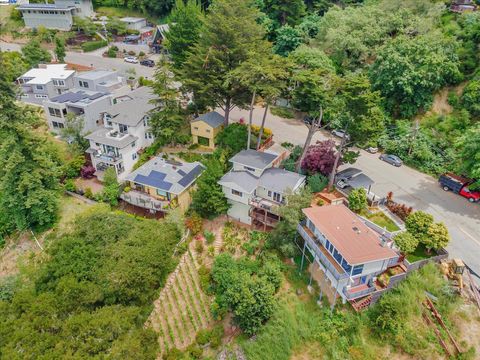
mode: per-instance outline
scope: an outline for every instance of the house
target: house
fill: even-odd
[[[103,125],[103,113],[113,105],[111,93],[85,90],[73,90],[45,101],[43,104],[49,128],[52,131],[58,133],[60,129],[64,128],[66,120],[70,116],[76,117],[79,116],[83,119],[83,132],[85,133],[93,131]]]
[[[123,180],[132,170],[134,165],[138,159],[140,151],[153,143],[154,137],[150,130],[149,124],[150,118],[150,112],[158,106],[151,102],[155,97],[150,87],[140,87],[125,96],[102,114],[103,126],[85,137],[90,142],[90,146],[87,151],[90,155],[92,163],[96,170],[95,175],[102,181],[104,172],[109,167],[114,167],[120,180]]]
[[[153,213],[160,211],[165,212],[171,209],[179,207],[183,211],[187,210],[191,202],[191,193],[197,178],[201,175],[205,168],[201,163],[197,162],[190,163],[167,160],[160,157],[155,157],[141,166],[125,178],[129,185],[130,190],[121,194],[121,198],[128,203],[149,210]]]
[[[23,20],[24,18],[25,27],[30,28],[37,28],[42,26],[48,29],[67,31],[71,30],[74,20],[74,16],[81,17],[91,17],[94,13],[91,0],[57,0],[52,4],[43,3],[33,4],[23,4],[18,6],[17,8],[22,14]]]
[[[145,18],[131,17],[125,17],[118,19],[122,22],[126,24],[127,28],[127,29],[139,31],[147,26],[147,22]]]
[[[298,191],[305,185],[305,176],[279,168],[273,167],[278,155],[270,153],[251,150],[244,150],[229,159],[233,166],[231,171],[224,175],[218,182],[221,186],[230,206],[227,216],[244,223],[265,230],[274,227],[279,220],[278,208],[286,203],[286,194]]]
[[[208,147],[213,149],[215,146],[215,138],[219,132],[223,129],[224,123],[224,117],[217,112],[213,111],[201,115],[191,121],[191,132],[193,139],[193,143]]]
[[[119,75],[117,71],[105,70],[94,70],[78,73],[74,77],[74,87],[79,89],[102,92],[109,92],[111,93],[125,85],[126,85],[126,79]]]
[[[473,0],[461,0],[457,1],[453,1],[449,9],[451,12],[455,12],[460,13],[476,11],[477,7],[477,6]]]
[[[38,68],[33,68],[17,78],[16,82],[21,88],[21,92],[20,99],[26,103],[41,104],[47,99],[63,94],[73,88],[73,79],[75,74],[75,70],[69,70],[66,64],[40,64]]]
[[[313,276],[329,299],[334,302],[337,297],[341,298],[343,302],[349,301],[353,304],[358,304],[358,300],[362,298],[363,303],[368,303],[375,292],[383,291],[378,286],[376,280],[379,275],[394,267],[399,270],[401,276],[405,275],[406,269],[401,263],[400,254],[392,248],[393,242],[385,238],[367,225],[343,204],[310,207],[302,210],[307,219],[298,225],[298,232],[304,241],[304,250],[307,249],[313,256],[314,260],[310,269]]]

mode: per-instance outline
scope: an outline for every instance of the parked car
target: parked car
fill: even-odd
[[[368,152],[372,154],[374,154],[378,152],[378,148],[376,147],[367,147],[369,148],[364,149]]]
[[[480,201],[480,191],[469,190],[469,186],[474,182],[474,180],[466,178],[451,173],[447,173],[440,176],[439,181],[440,184],[445,191],[451,191],[462,196],[466,198],[471,202],[476,202]]]
[[[335,136],[340,138],[344,138],[345,137],[348,141],[350,138],[350,137],[348,133],[347,133],[343,130],[339,130],[335,129],[334,131],[333,129],[331,133]]]
[[[137,64],[139,62],[137,57],[133,56],[126,56],[124,59],[125,62],[130,63]]]
[[[153,67],[155,66],[155,62],[153,60],[149,59],[145,59],[140,61],[140,65],[146,66],[149,67]]]
[[[401,166],[403,162],[402,161],[398,156],[391,154],[381,154],[379,158],[384,161],[388,163],[397,167],[399,167]]]
[[[362,170],[355,168],[352,167],[338,172],[335,177],[336,186],[342,189],[346,188],[346,187],[350,186],[349,181],[350,180],[362,174]]]

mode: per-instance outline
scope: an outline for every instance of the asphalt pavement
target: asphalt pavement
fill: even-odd
[[[394,195],[394,200],[411,206],[416,210],[422,210],[433,215],[437,221],[442,221],[448,227],[452,240],[447,249],[452,257],[460,257],[475,273],[480,274],[480,204],[471,204],[464,198],[453,193],[444,191],[438,184],[437,179],[433,178],[407,166],[395,167],[379,159],[379,154],[370,154],[360,149],[361,154],[355,165],[344,165],[341,169],[348,166],[353,166],[361,169],[376,182],[373,187],[375,193],[384,197],[388,192],[392,191]],[[272,129],[275,141],[280,142],[288,141],[296,145],[303,145],[307,134],[307,128],[300,120],[286,119],[269,114],[266,121],[266,127]],[[248,121],[248,110],[233,109],[231,113],[231,121],[237,121],[241,118]],[[318,132],[314,137],[312,143],[318,140],[322,140],[333,137],[325,132]],[[260,125],[263,109],[257,108],[254,112],[254,123]]]

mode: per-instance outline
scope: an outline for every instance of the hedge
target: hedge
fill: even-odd
[[[99,41],[94,41],[86,42],[82,43],[81,47],[84,52],[88,52],[96,50],[103,47],[107,46],[107,41],[103,40]]]

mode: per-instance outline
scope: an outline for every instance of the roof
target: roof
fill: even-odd
[[[247,193],[252,193],[256,189],[258,182],[258,178],[253,175],[247,171],[230,171],[223,176],[218,182],[219,184],[224,186],[231,187],[232,184],[241,189]]]
[[[270,168],[265,170],[259,179],[259,185],[267,189],[277,192],[281,193],[285,193],[287,189],[294,190],[301,184],[304,182],[306,177],[297,173],[278,168]]]
[[[352,177],[356,176],[362,173],[362,170],[356,168],[350,167],[338,172],[337,173],[335,176],[336,180],[344,179],[348,179]]]
[[[212,111],[207,113],[199,115],[198,117],[191,121],[194,122],[202,121],[206,123],[213,128],[221,127],[224,123],[224,117],[217,112],[216,111]]]
[[[71,10],[75,9],[75,6],[71,5],[50,4],[38,3],[36,4],[23,4],[18,6],[17,9],[21,11],[22,10],[31,10],[29,9],[38,10],[43,10],[41,9],[50,10]]]
[[[81,90],[76,91],[71,91],[64,93],[49,100],[49,102],[60,103],[68,103],[80,105],[85,105],[93,102],[99,99],[111,95],[108,93],[91,91]]]
[[[135,23],[136,22],[146,21],[146,19],[145,18],[133,17],[125,17],[118,19],[123,22]]]
[[[25,83],[27,84],[45,84],[49,83],[53,79],[66,79],[76,72],[73,70],[67,70],[67,64],[50,64],[37,68],[33,68],[28,71],[18,78],[33,78]]]
[[[104,70],[91,70],[93,71],[89,71],[83,72],[77,75],[76,78],[86,79],[90,80],[94,80],[103,78],[107,76],[116,75],[117,73],[116,71]]]
[[[206,168],[199,162],[188,163],[186,162],[179,162],[166,160],[160,157],[155,157],[127,176],[126,180],[148,186],[178,195],[190,186],[201,174]]]
[[[136,126],[148,112],[159,106],[151,102],[151,101],[157,97],[152,93],[152,89],[150,87],[142,86],[131,92],[129,92],[127,96],[122,97],[122,101],[116,103],[107,112],[112,115],[112,121],[118,123],[130,126]]]
[[[390,248],[382,246],[380,235],[368,227],[351,211],[345,205],[327,205],[323,206],[303,209],[304,214],[312,221],[315,226],[334,246],[341,254],[350,265],[362,264],[367,262],[388,259],[398,256],[396,252]]]
[[[277,155],[264,152],[260,152],[252,149],[243,150],[238,153],[231,158],[230,162],[238,163],[246,166],[258,169],[264,169],[268,166],[278,157]]]
[[[133,142],[137,140],[138,138],[132,135],[128,134],[121,137],[115,137],[110,135],[112,132],[115,133],[112,129],[102,128],[97,130],[92,133],[85,136],[86,140],[91,140],[97,143],[103,144],[119,148],[124,148],[129,145]]]

